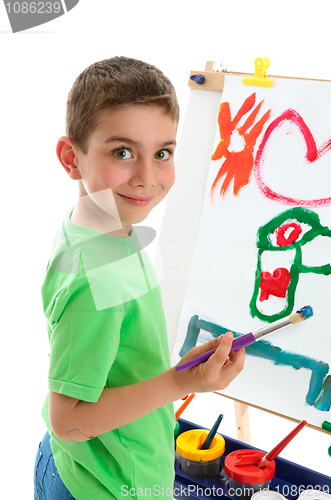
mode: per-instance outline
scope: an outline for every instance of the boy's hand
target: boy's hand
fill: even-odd
[[[185,393],[200,392],[210,392],[225,389],[236,376],[240,373],[244,366],[245,352],[243,348],[237,351],[230,353],[233,339],[233,335],[230,331],[203,345],[192,348],[182,359],[180,363],[187,361],[205,352],[218,346],[217,350],[207,361],[189,369],[179,372],[174,371],[175,378],[178,385]]]

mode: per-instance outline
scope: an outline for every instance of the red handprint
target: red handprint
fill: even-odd
[[[242,188],[249,182],[254,164],[253,151],[256,141],[271,113],[271,109],[268,110],[259,121],[255,125],[254,123],[264,101],[262,100],[251,113],[242,126],[238,126],[242,117],[250,111],[254,107],[256,99],[256,94],[254,93],[245,100],[235,117],[231,121],[231,114],[229,102],[225,102],[221,103],[218,121],[221,139],[212,156],[212,160],[217,160],[226,157],[212,185],[210,195],[213,203],[216,186],[224,175],[224,177],[220,191],[220,196],[224,196],[232,180],[233,180],[233,193],[237,196]],[[236,128],[243,140],[245,145],[243,150],[239,151],[229,151],[231,136]]]

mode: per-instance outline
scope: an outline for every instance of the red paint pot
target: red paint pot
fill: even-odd
[[[224,470],[228,478],[228,486],[229,494],[243,499],[248,499],[257,491],[270,488],[271,480],[275,474],[275,461],[270,462],[268,466],[262,469],[256,466],[264,455],[265,457],[265,453],[257,450],[244,449],[242,450],[236,450],[225,457],[224,466]]]

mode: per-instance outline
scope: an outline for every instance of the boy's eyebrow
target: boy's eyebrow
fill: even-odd
[[[140,147],[141,145],[141,143],[139,141],[137,142],[125,137],[117,136],[114,136],[110,137],[105,140],[105,144],[107,144],[111,142],[124,142]],[[177,144],[175,139],[167,141],[164,143],[163,143],[161,147],[165,147],[171,145],[175,145]]]

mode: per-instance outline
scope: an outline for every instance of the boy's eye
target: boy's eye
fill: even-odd
[[[167,160],[169,157],[169,151],[163,149],[163,150],[158,151],[155,155],[155,158],[161,160]]]
[[[129,149],[124,148],[120,148],[115,151],[114,154],[118,159],[128,159],[132,157],[132,155]]]

